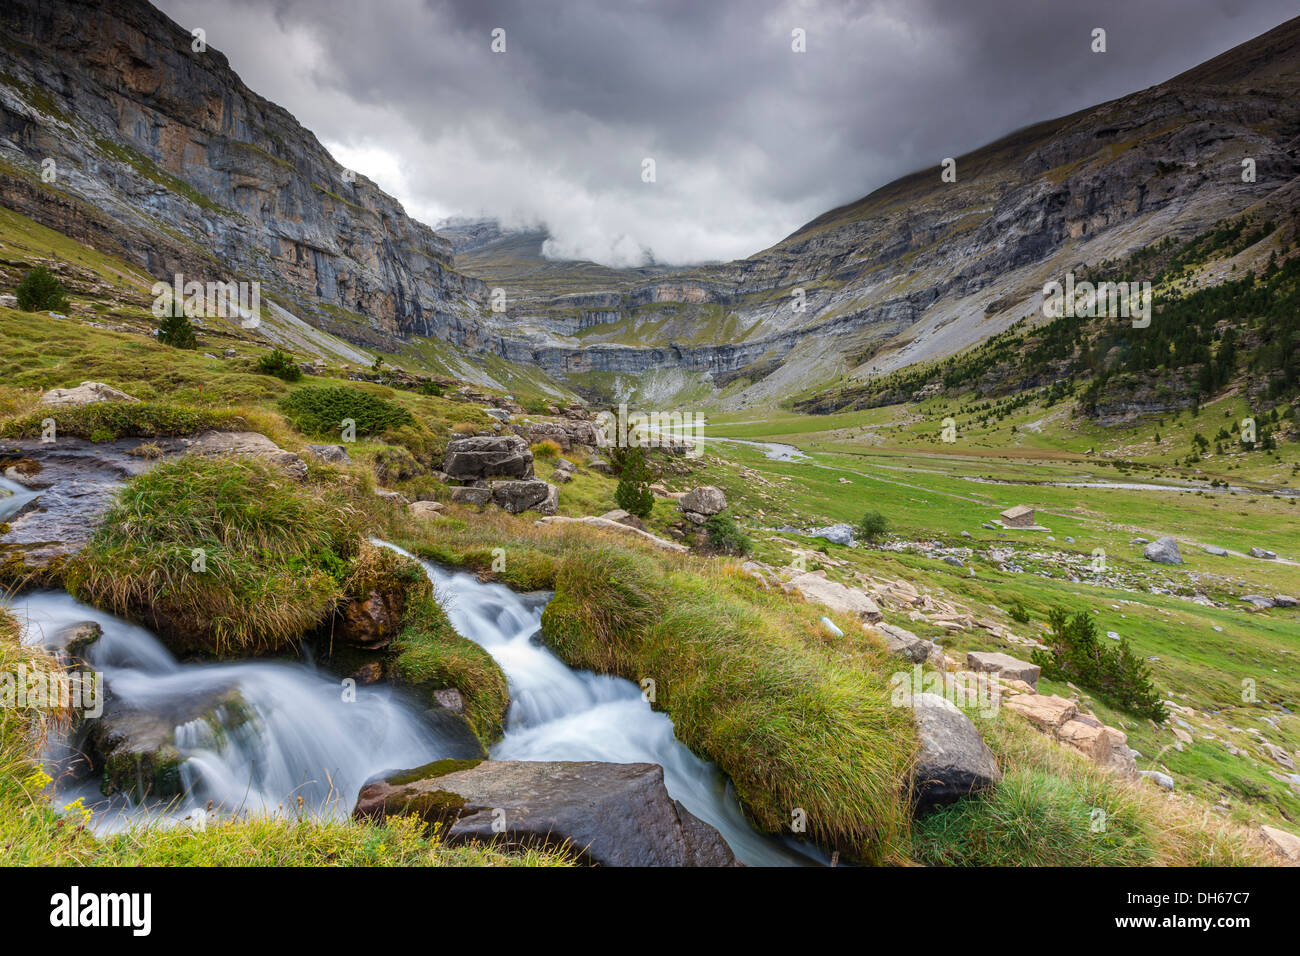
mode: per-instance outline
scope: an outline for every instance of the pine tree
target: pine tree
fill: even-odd
[[[182,349],[196,349],[198,344],[193,325],[186,314],[182,303],[173,300],[167,314],[162,317],[158,334],[158,342]]]

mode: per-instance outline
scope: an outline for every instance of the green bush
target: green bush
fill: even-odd
[[[194,326],[186,314],[182,303],[174,301],[167,313],[161,319],[157,338],[159,342],[176,348],[191,350],[197,348],[198,344]]]
[[[1103,647],[1098,639],[1098,629],[1091,615],[1085,611],[1071,615],[1063,607],[1053,607],[1047,615],[1051,632],[1046,649],[1035,649],[1031,656],[1032,662],[1042,667],[1042,676],[1050,680],[1073,681],[1090,690],[1106,704],[1161,723],[1168,717],[1165,707],[1151,683],[1149,669],[1144,661],[1134,653],[1126,640],[1121,639],[1118,648]]]
[[[306,386],[290,392],[279,404],[287,419],[301,432],[318,437],[337,438],[346,419],[354,420],[358,436],[373,435],[414,422],[412,415],[400,405],[357,388],[345,386]]]
[[[25,273],[16,290],[16,296],[19,308],[25,311],[51,311],[66,312],[69,307],[66,289],[52,273],[44,266],[38,266]]]
[[[271,352],[261,355],[256,364],[255,369],[258,373],[273,376],[288,382],[295,382],[301,379],[302,371],[291,355],[275,347]]]
[[[1012,606],[1009,613],[1012,619],[1017,622],[1023,624],[1027,624],[1031,622],[1030,614],[1021,601],[1016,601]]]
[[[870,542],[875,542],[884,536],[889,531],[889,524],[887,518],[882,514],[874,511],[865,513],[855,530],[855,534],[858,539]]]
[[[618,471],[619,477],[614,496],[616,502],[620,508],[640,518],[646,518],[653,510],[654,497],[648,486],[652,478],[641,448],[628,448],[626,449],[614,449],[612,455],[614,468]]]
[[[704,527],[710,549],[718,553],[740,556],[746,555],[753,549],[750,540],[730,515],[720,513],[709,517],[705,522]]]

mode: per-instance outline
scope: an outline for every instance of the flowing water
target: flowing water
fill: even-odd
[[[4,477],[0,477],[0,522],[5,522],[39,495],[40,491],[32,491]]]
[[[826,861],[820,850],[804,844],[768,838],[754,831],[745,819],[731,785],[715,765],[699,758],[675,739],[670,718],[652,709],[637,685],[620,678],[571,669],[540,642],[540,617],[549,595],[522,595],[501,584],[480,582],[475,576],[422,562],[455,629],[484,648],[497,661],[509,681],[511,701],[504,738],[492,748],[491,757],[502,760],[644,762],[662,765],[668,793],[695,815],[718,829],[739,859],[749,865],[807,865]]]
[[[123,796],[105,798],[77,755],[63,743],[52,748],[47,764],[52,771],[84,771],[59,776],[59,799],[65,803],[82,796],[98,830],[110,831],[147,817],[182,820],[211,804],[220,813],[297,811],[298,797],[309,814],[344,816],[350,812],[361,786],[375,775],[449,757],[465,757],[464,740],[439,729],[413,700],[386,686],[358,687],[348,702],[340,679],[307,664],[282,662],[180,663],[149,631],[81,603],[63,592],[39,591],[16,597],[10,605],[30,642],[56,643],[59,632],[82,621],[98,622],[104,635],[84,653],[88,664],[103,675],[112,699],[147,714],[173,735],[181,759],[182,797],[136,805]],[[539,642],[540,616],[548,595],[527,595],[423,563],[456,629],[491,653],[507,676],[512,697],[505,736],[491,751],[495,759],[649,762],[663,766],[667,790],[693,813],[718,829],[741,860],[751,865],[796,865],[826,862],[818,849],[762,836],[747,825],[729,782],[714,765],[698,758],[674,738],[670,718],[651,709],[636,685],[622,679],[571,670]]]

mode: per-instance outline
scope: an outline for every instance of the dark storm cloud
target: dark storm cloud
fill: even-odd
[[[412,214],[431,221],[446,215],[492,215],[514,224],[544,223],[555,237],[550,252],[619,264],[638,263],[650,252],[660,261],[676,263],[745,256],[779,239],[815,215],[920,167],[935,165],[1014,129],[1150,86],[1277,25],[1296,12],[1290,0],[1105,0],[1089,4],[1017,0],[866,0],[834,3],[740,0],[613,2],[342,0],[161,0],[159,6],[185,27],[201,26],[251,87],[289,109],[345,162],[400,196]],[[1091,53],[1091,31],[1107,30],[1107,53]],[[807,53],[791,52],[792,29],[806,30]],[[490,52],[491,31],[506,30],[506,53]],[[642,183],[642,160],[655,159],[657,182]]]

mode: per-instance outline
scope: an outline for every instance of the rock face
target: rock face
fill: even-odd
[[[1176,540],[1168,535],[1146,545],[1143,551],[1144,557],[1148,560],[1153,562],[1171,565],[1182,564],[1182,558]]]
[[[709,517],[726,509],[726,499],[724,493],[719,489],[713,486],[699,486],[690,491],[679,500],[679,508],[684,513],[693,513]]]
[[[995,652],[967,652],[967,664],[970,670],[995,673],[1000,677],[1010,680],[1021,680],[1036,688],[1042,669],[1037,665],[1016,659],[1008,655]]]
[[[588,863],[610,866],[736,866],[735,856],[715,829],[699,820],[670,798],[664,786],[662,768],[653,764],[618,764],[595,762],[443,761],[366,785],[361,791],[355,810],[356,817],[381,819],[389,815],[414,812],[427,821],[445,824],[444,838],[451,843],[500,840],[511,844],[559,847],[567,843]]]
[[[53,406],[69,406],[103,402],[138,402],[138,399],[124,392],[105,384],[91,381],[85,381],[75,388],[54,388],[42,395],[40,400],[41,404]]]
[[[970,719],[956,705],[936,694],[924,693],[911,696],[910,700],[917,727],[920,746],[917,763],[913,772],[913,792],[917,813],[953,802],[972,793],[992,787],[1002,779],[993,755]]]
[[[298,479],[306,478],[307,464],[297,455],[281,448],[264,435],[254,432],[209,431],[204,433],[188,444],[187,453],[213,457],[235,456],[259,459],[283,469],[289,476]]]
[[[484,284],[453,271],[450,243],[406,215],[400,203],[363,176],[346,172],[291,114],[248,89],[216,49],[193,52],[191,34],[142,0],[102,4],[75,0],[11,0],[0,7],[0,33],[12,40],[0,50],[0,70],[13,79],[0,98],[0,124],[6,130],[0,156],[27,174],[0,176],[2,204],[103,251],[138,263],[168,282],[176,272],[203,282],[256,278],[299,306],[298,314],[322,328],[365,345],[393,344],[409,333],[479,342],[484,334],[476,303],[487,296]],[[42,187],[39,163],[48,157],[56,163],[59,188]],[[368,322],[340,321],[338,310],[365,316]],[[213,275],[213,256],[229,273]]]
[[[795,590],[808,601],[821,604],[836,612],[856,617],[864,622],[873,623],[881,620],[882,615],[876,603],[861,590],[853,589],[813,572],[794,575],[783,587],[788,591]]]
[[[496,436],[474,436],[452,440],[447,447],[443,470],[450,478],[457,480],[471,480],[497,477],[504,478],[529,479],[533,477],[533,456],[526,441],[515,435]]]

